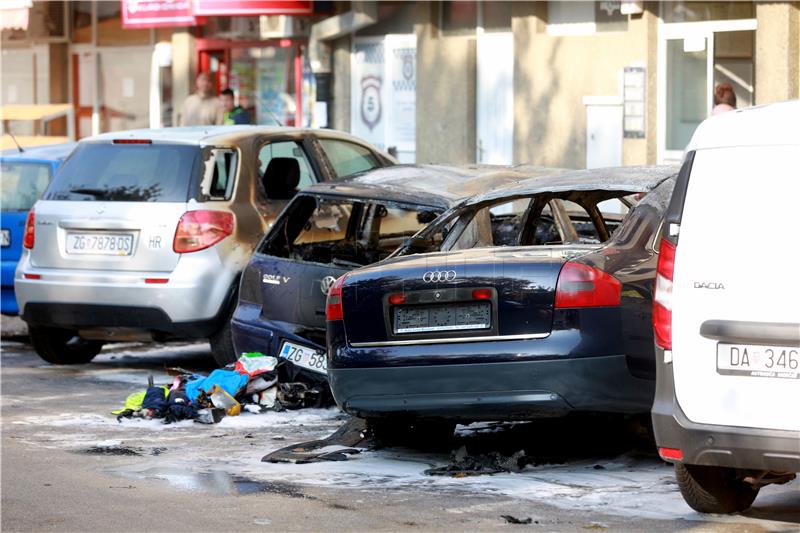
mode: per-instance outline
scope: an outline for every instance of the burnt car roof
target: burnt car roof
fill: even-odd
[[[649,192],[662,182],[678,173],[679,166],[673,165],[655,165],[653,166],[635,166],[613,167],[572,171],[538,177],[506,185],[492,190],[464,201],[462,205],[467,206],[502,198],[521,195],[530,195],[545,192],[580,191],[610,191]]]
[[[298,194],[362,198],[430,206],[448,208],[467,198],[501,187],[522,183],[534,178],[569,172],[565,169],[520,165],[516,166],[482,165],[447,166],[446,165],[398,165],[376,169],[353,178],[331,182],[317,183],[303,190]]]

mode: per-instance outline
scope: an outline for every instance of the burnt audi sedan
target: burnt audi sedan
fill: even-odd
[[[452,167],[431,165],[399,165],[369,172],[348,180],[314,185],[298,193],[285,209],[257,248],[242,276],[238,304],[231,320],[232,338],[236,353],[255,351],[277,356],[285,360],[280,371],[282,381],[300,381],[310,385],[322,385],[323,393],[327,391],[327,360],[325,354],[325,302],[328,290],[336,278],[349,271],[384,259],[443,212],[464,198],[533,176],[553,173],[555,169],[493,166]],[[441,231],[430,238],[439,243],[443,235]]]
[[[442,215],[388,260],[338,277],[327,298],[328,377],[336,402],[347,413],[366,418],[377,432],[383,427],[418,427],[432,421],[431,427],[453,429],[446,422],[527,419],[565,415],[571,412],[648,413],[654,392],[654,356],[650,312],[657,254],[654,241],[672,190],[677,167],[624,167],[579,171],[527,180],[469,199]]]

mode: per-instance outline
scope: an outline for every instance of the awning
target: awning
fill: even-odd
[[[72,105],[68,104],[44,104],[16,105],[8,104],[0,107],[0,119],[4,121],[10,120],[29,121],[41,120],[45,121],[64,116],[72,111]]]

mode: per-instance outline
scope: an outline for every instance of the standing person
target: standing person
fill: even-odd
[[[196,79],[196,92],[187,97],[182,106],[179,121],[179,126],[219,125],[223,123],[223,112],[220,106],[219,100],[214,94],[214,87],[211,79],[209,73],[201,72]]]
[[[730,111],[735,110],[737,106],[736,97],[731,84],[725,83],[716,85],[714,92],[714,107],[711,112],[711,116]]]
[[[227,125],[242,124],[251,124],[250,114],[241,106],[235,106],[234,101],[234,93],[230,88],[226,88],[221,93],[220,97],[223,110],[223,124]]]

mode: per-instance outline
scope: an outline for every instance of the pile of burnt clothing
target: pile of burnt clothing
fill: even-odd
[[[324,392],[303,383],[278,383],[278,359],[258,353],[248,353],[242,355],[237,362],[223,369],[217,369],[207,376],[179,370],[171,386],[154,386],[150,377],[148,389],[129,395],[122,410],[113,411],[119,422],[123,418],[163,419],[165,424],[190,419],[203,423],[216,423],[226,416],[238,416],[243,410],[254,413],[319,406]]]

